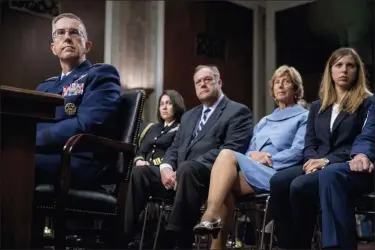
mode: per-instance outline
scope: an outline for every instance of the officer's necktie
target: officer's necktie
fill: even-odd
[[[203,115],[204,116],[202,116],[197,129],[194,135],[194,139],[198,134],[203,128],[207,120],[208,114],[211,110],[212,109],[208,108],[204,111]]]

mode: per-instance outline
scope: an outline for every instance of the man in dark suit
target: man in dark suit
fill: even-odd
[[[374,174],[373,174],[375,159],[375,97],[371,97],[371,104],[365,124],[361,133],[356,139],[353,145],[351,152],[352,159],[348,162],[334,164],[322,171],[319,176],[319,191],[323,217],[322,222],[322,245],[327,248],[344,249],[357,249],[357,239],[356,224],[353,204],[360,195],[374,191]]]
[[[252,115],[250,110],[243,105],[230,100],[221,91],[222,83],[217,66],[197,66],[194,76],[196,94],[202,104],[190,110],[183,115],[180,126],[173,143],[166,153],[163,162],[160,166],[160,170],[147,167],[133,167],[127,198],[125,221],[125,232],[131,234],[141,211],[144,207],[150,195],[161,196],[167,192],[172,192],[176,190],[173,207],[167,228],[169,232],[169,244],[176,238],[179,248],[192,248],[192,229],[200,216],[200,208],[207,193],[210,177],[210,171],[215,160],[221,149],[229,149],[244,153],[249,144],[252,132]]]
[[[75,14],[66,13],[58,16],[52,21],[52,36],[53,40],[51,47],[53,54],[59,58],[62,71],[61,75],[47,79],[37,87],[37,91],[59,94],[64,97],[64,105],[56,108],[56,123],[41,123],[37,125],[36,147],[37,151],[36,158],[36,183],[42,183],[51,182],[58,172],[61,161],[61,152],[64,145],[71,136],[81,133],[89,133],[112,137],[111,126],[115,117],[117,101],[120,95],[120,81],[118,72],[112,65],[98,64],[93,65],[86,59],[86,55],[90,50],[92,44],[88,39],[86,28],[82,21]],[[73,184],[88,185],[95,180],[108,162],[102,155],[84,154],[85,159],[73,158],[71,164],[73,171]]]

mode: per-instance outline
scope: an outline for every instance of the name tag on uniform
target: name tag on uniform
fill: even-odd
[[[84,83],[79,83],[75,82],[63,87],[63,94],[62,94],[65,98],[65,96],[69,96],[82,95],[83,93],[84,87]]]

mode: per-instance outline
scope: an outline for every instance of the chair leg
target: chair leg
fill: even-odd
[[[263,250],[264,239],[265,231],[266,221],[268,209],[269,201],[270,196],[268,196],[266,201],[266,205],[264,211],[263,226],[262,224],[261,238],[260,249]]]
[[[242,244],[241,249],[244,249],[245,246],[245,242],[246,238],[245,238],[247,234],[248,224],[248,217],[251,223],[251,220],[249,216],[248,215],[249,210],[248,212],[245,208],[245,210],[243,210],[244,218],[244,225],[242,237]]]
[[[312,240],[312,248],[316,250],[320,250],[322,249],[321,238],[321,232],[320,221],[320,217],[318,214],[316,223]]]
[[[232,238],[231,247],[234,248],[236,244],[236,241],[238,237],[238,211],[239,210],[235,209],[233,225],[232,234]]]
[[[145,233],[146,224],[147,222],[148,212],[150,204],[151,203],[147,203],[145,210],[143,224],[142,229],[140,242],[139,246],[139,250],[142,250],[143,249],[143,245]]]
[[[200,236],[199,235],[195,235],[194,239],[195,237],[195,246],[197,250],[200,250]]]
[[[55,232],[54,239],[55,249],[65,249],[66,245],[66,220],[65,211],[62,212],[64,213],[57,214],[57,216],[55,220]]]
[[[165,204],[163,201],[162,204],[160,206],[159,218],[158,219],[157,229],[154,241],[153,248],[154,249],[156,249],[158,239],[160,231],[161,223],[165,208]]]
[[[273,239],[274,231],[274,222],[272,222],[271,227],[271,233],[269,246],[269,250],[272,250]]]
[[[44,246],[44,241],[43,243],[44,237],[44,232],[47,219],[46,220],[47,217],[40,213],[34,213],[33,218],[32,228],[31,241],[31,248],[36,248],[36,249],[45,247]]]

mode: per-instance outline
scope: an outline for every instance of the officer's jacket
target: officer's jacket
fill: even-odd
[[[50,93],[59,94],[64,97],[64,105],[56,107],[55,123],[41,123],[37,125],[36,147],[46,147],[50,149],[54,148],[60,151],[67,140],[72,136],[81,133],[90,133],[99,135],[108,136],[110,124],[115,120],[117,104],[120,94],[120,77],[115,67],[107,64],[98,64],[92,65],[89,60],[85,60],[69,74],[61,79],[61,77],[53,77],[48,79],[37,87],[38,91]]]
[[[161,164],[165,153],[172,143],[179,127],[179,123],[175,122],[168,126],[164,126],[164,123],[159,123],[152,125],[142,141],[140,147],[134,160],[134,164],[139,160],[143,160],[147,161],[152,165],[157,166]]]

